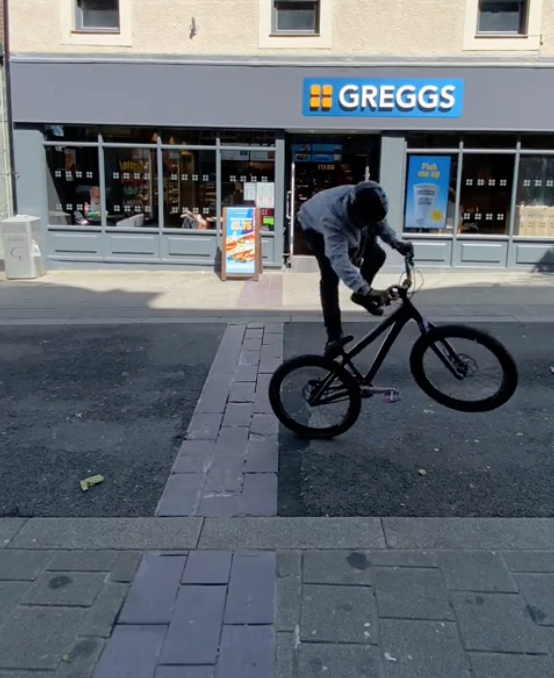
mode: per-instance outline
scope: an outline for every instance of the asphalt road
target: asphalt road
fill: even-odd
[[[224,331],[224,325],[173,325],[146,325],[0,328],[0,516],[94,516],[152,516]],[[95,474],[104,475],[105,482],[83,493],[78,481]]]
[[[512,400],[498,411],[480,414],[467,414],[451,411],[431,401],[416,385],[409,371],[408,355],[416,334],[415,328],[406,329],[393,349],[375,382],[377,386],[395,386],[402,391],[402,402],[387,405],[380,397],[364,401],[360,418],[353,429],[333,441],[301,441],[282,428],[280,436],[279,514],[289,516],[530,516],[554,516],[554,376],[551,371],[554,361],[554,325],[480,324],[476,326],[490,332],[504,342],[517,360],[520,377],[519,388]],[[320,352],[324,338],[322,328],[312,323],[287,325],[285,339],[285,356]],[[359,337],[364,331],[364,325],[356,324],[345,329]],[[371,354],[358,357],[359,365],[369,368]],[[419,474],[420,468],[428,473],[424,476]]]

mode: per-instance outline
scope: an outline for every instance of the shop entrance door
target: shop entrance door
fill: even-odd
[[[300,226],[297,221],[296,216],[303,203],[322,190],[344,184],[355,184],[371,178],[378,180],[379,157],[380,141],[379,137],[328,137],[301,137],[291,136],[287,145],[290,172],[286,206],[286,221],[285,263],[297,270],[311,270],[314,263],[306,247]]]

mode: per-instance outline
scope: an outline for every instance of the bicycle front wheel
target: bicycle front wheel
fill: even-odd
[[[272,376],[269,386],[269,397],[274,413],[283,425],[301,437],[313,439],[330,439],[347,431],[357,420],[361,407],[361,396],[358,384],[352,375],[343,367],[334,361],[318,355],[306,355],[294,358],[283,363]]]
[[[517,387],[518,378],[517,367],[512,357],[503,345],[491,335],[471,327],[460,325],[446,325],[433,328],[416,341],[410,357],[410,367],[416,382],[425,393],[437,402],[451,409],[466,412],[484,412],[493,410],[505,404],[513,395]]]

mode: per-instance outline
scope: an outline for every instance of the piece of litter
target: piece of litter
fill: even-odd
[[[516,435],[519,437],[522,437],[524,434],[522,432],[518,432]]]
[[[419,468],[418,473],[421,476],[425,476],[427,475],[427,471],[424,469],[420,469]]]
[[[478,439],[474,439],[474,441],[472,442],[476,443],[480,443],[480,440]]]
[[[82,418],[83,416],[84,415],[80,412],[77,412],[75,416],[79,418]]]
[[[372,625],[371,624],[370,622],[366,622],[365,624],[364,622],[364,627],[368,628]]]
[[[550,369],[551,374],[554,374],[554,366],[551,366]]]
[[[428,409],[424,409],[423,412],[426,414],[434,414],[436,413],[432,410]]]
[[[440,448],[434,448],[434,452],[439,452],[440,450]]]
[[[89,488],[104,482],[104,477],[101,475],[96,475],[84,479],[80,481],[80,486],[83,491],[87,491]]]
[[[367,631],[364,631],[364,636],[365,638],[369,638],[371,637],[371,633]]]
[[[390,653],[386,652],[385,655],[384,654],[386,660],[392,662],[397,662],[398,660],[390,655]]]
[[[62,657],[62,661],[65,662],[70,662],[70,658],[68,654],[63,654]]]

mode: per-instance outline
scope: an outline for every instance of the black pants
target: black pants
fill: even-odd
[[[306,230],[304,233],[306,242],[309,248],[315,256],[320,270],[320,293],[324,322],[329,341],[333,341],[340,337],[342,332],[341,313],[339,303],[339,279],[331,265],[330,261],[325,254],[324,239],[321,234],[313,230]],[[386,254],[374,237],[366,237],[363,255],[363,263],[360,269],[362,276],[371,286],[376,275],[386,261]]]

